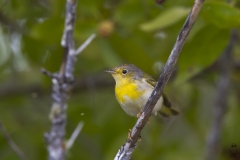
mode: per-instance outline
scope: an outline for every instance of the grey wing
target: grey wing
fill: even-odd
[[[162,94],[164,106],[169,107],[167,108],[171,108],[171,103],[165,93]],[[146,81],[150,84],[151,84],[152,87],[155,87],[157,83],[151,76],[147,75],[148,76]]]

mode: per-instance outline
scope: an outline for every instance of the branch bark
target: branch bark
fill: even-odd
[[[158,82],[156,86],[148,100],[142,112],[135,125],[132,129],[130,134],[131,138],[132,139],[127,139],[126,144],[122,145],[114,159],[115,160],[129,160],[137,144],[137,141],[140,136],[141,131],[145,125],[150,116],[153,109],[158,100],[162,94],[165,86],[167,83],[173,71],[175,65],[177,61],[179,55],[185,42],[188,35],[194,23],[203,4],[204,0],[195,0],[195,2],[190,13],[189,14],[186,20],[173,48],[166,64],[163,71],[158,80]]]
[[[230,82],[230,77],[232,57],[232,53],[235,39],[236,39],[236,34],[234,30],[233,32],[232,30],[230,39],[228,44],[219,61],[219,67],[220,76],[217,85],[217,91],[215,103],[213,110],[213,119],[211,128],[208,137],[207,141],[206,154],[206,160],[215,160],[219,159],[219,141],[221,136],[222,124],[227,108],[228,90],[229,92]]]
[[[12,149],[18,156],[21,160],[27,160],[26,156],[25,155],[21,150],[16,144],[8,133],[6,129],[0,120],[0,130],[2,133],[4,137],[7,141],[9,145]]]
[[[79,52],[75,52],[75,46],[73,36],[74,25],[77,0],[66,0],[66,9],[65,26],[61,42],[61,44],[64,50],[63,59],[59,73],[51,73],[45,70],[42,70],[43,73],[51,78],[53,83],[52,92],[52,99],[53,101],[50,114],[50,118],[52,123],[51,129],[50,129],[49,133],[44,133],[48,143],[48,160],[64,160],[67,151],[65,143],[65,128],[67,120],[67,116],[66,112],[67,106],[67,100],[72,89],[74,80],[73,71],[76,57],[83,49],[87,47],[87,46],[95,36],[95,34],[93,38],[92,36],[82,46],[82,50]]]

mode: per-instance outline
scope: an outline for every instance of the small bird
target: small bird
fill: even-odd
[[[105,72],[110,73],[113,77],[114,78],[116,83],[115,88],[115,95],[117,100],[122,108],[127,114],[131,116],[138,117],[146,103],[152,92],[157,83],[152,77],[145,73],[134,65],[132,64],[124,64],[116,67],[110,70],[105,70]],[[171,107],[171,104],[166,95],[163,93],[161,97],[159,99],[152,112],[152,114],[157,115],[157,112],[158,113],[165,117],[169,117],[172,115],[178,115],[179,113],[175,108]]]

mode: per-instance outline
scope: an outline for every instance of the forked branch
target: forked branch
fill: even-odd
[[[76,51],[75,48],[73,36],[74,25],[77,0],[67,0],[66,5],[65,27],[64,30],[61,42],[64,51],[63,54],[63,59],[59,73],[51,73],[43,69],[42,70],[43,73],[51,78],[53,83],[52,92],[52,99],[53,101],[50,114],[50,119],[52,123],[51,128],[49,132],[45,134],[48,144],[48,160],[64,160],[67,151],[72,145],[76,137],[71,138],[71,143],[65,144],[65,128],[67,120],[67,116],[66,112],[67,106],[67,100],[73,86],[74,78],[73,73],[76,56],[86,48],[90,42],[94,39],[95,35],[94,33],[80,48],[82,49]],[[78,129],[76,135],[80,132],[82,125]]]

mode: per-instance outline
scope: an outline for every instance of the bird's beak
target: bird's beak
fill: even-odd
[[[104,72],[113,74],[116,73],[114,70],[105,70]]]

